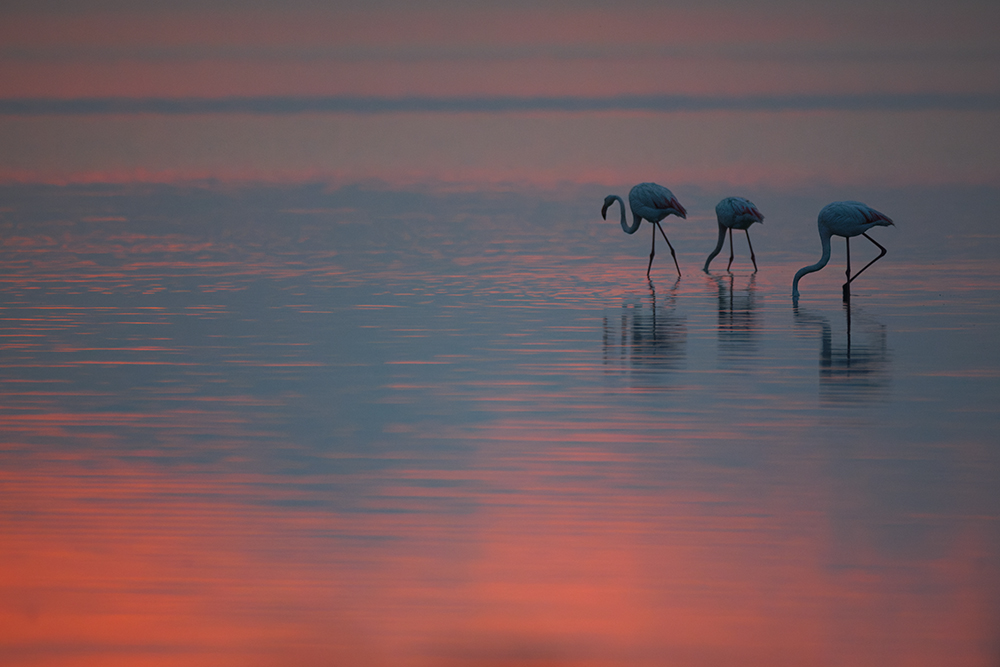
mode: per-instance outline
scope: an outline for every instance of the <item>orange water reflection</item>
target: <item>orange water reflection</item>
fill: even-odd
[[[141,463],[102,470],[75,460],[37,460],[30,469],[3,473],[3,650],[9,664],[367,664],[612,665],[639,664],[989,664],[988,646],[980,643],[991,597],[983,590],[983,519],[956,517],[953,543],[933,560],[904,566],[861,540],[834,547],[826,517],[834,490],[805,480],[755,502],[740,492],[764,480],[729,477],[718,492],[700,486],[711,474],[693,467],[694,480],[659,489],[635,477],[643,456],[568,440],[539,453],[530,428],[498,422],[484,435],[476,467],[457,473],[401,469],[377,490],[389,511],[352,514],[312,510],[295,486],[332,482],[311,477],[296,481],[235,476],[167,475]],[[444,495],[459,499],[475,508],[459,515],[430,512],[427,503]],[[830,551],[850,548],[854,565],[845,569],[829,568]],[[816,463],[779,465],[784,474],[802,474]]]

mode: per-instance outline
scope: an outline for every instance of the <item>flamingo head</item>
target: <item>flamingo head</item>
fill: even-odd
[[[604,203],[602,207],[601,214],[602,212],[602,218],[606,220],[607,209],[610,207],[615,200],[615,195],[610,195],[605,198]]]

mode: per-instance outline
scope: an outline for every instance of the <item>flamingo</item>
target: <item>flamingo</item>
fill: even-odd
[[[629,205],[635,221],[630,226],[627,222],[624,202],[618,195],[610,195],[605,198],[601,216],[606,219],[608,208],[617,200],[621,209],[621,225],[626,234],[635,234],[644,218],[654,224],[653,238],[647,271],[648,279],[655,252],[656,229],[658,229],[669,246],[679,277],[681,274],[674,250],[659,223],[668,215],[673,214],[686,219],[686,211],[669,189],[655,183],[641,183],[631,189],[629,195]]]
[[[732,235],[732,230],[737,229],[745,231],[755,272],[757,271],[754,252],[749,237],[748,228],[754,223],[763,222],[764,217],[752,202],[742,197],[727,197],[719,202],[716,207],[716,212],[719,229],[718,243],[716,247],[707,258],[703,271],[708,273],[710,263],[722,249],[728,228],[731,254],[726,270],[729,271],[734,257]]]
[[[862,203],[854,201],[842,201],[829,204],[820,211],[818,218],[818,225],[822,248],[822,256],[816,264],[804,267],[795,274],[792,287],[792,295],[795,300],[799,297],[798,282],[806,274],[820,270],[829,262],[831,251],[831,235],[844,236],[847,244],[847,281],[843,286],[843,301],[850,301],[850,283],[876,261],[886,254],[886,249],[865,233],[875,226],[894,226],[893,221],[886,215]],[[880,254],[852,277],[850,266],[850,237],[862,235],[874,244],[881,250]]]

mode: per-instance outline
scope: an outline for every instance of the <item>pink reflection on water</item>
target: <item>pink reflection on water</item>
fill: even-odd
[[[977,560],[986,547],[972,517],[961,518],[957,541],[939,559],[902,568],[863,542],[851,544],[859,568],[840,571],[825,566],[832,545],[825,517],[830,490],[804,474],[818,463],[805,458],[778,464],[774,473],[723,476],[714,491],[703,484],[718,473],[677,457],[689,476],[669,484],[649,485],[641,469],[685,450],[683,437],[657,424],[529,423],[500,419],[475,433],[453,432],[480,448],[476,465],[464,470],[399,469],[380,481],[372,505],[395,511],[358,514],[277,506],[286,500],[318,497],[298,484],[336,481],[309,476],[296,482],[275,476],[167,474],[142,464],[96,465],[88,456],[25,456],[18,469],[2,472],[2,572],[4,630],[0,635],[11,664],[288,664],[295,664],[424,665],[557,665],[764,664],[985,664],[989,656],[976,650],[984,612]],[[475,509],[469,514],[439,514],[434,509],[441,497],[465,500]],[[667,448],[651,448],[628,432],[659,428]],[[763,480],[774,492],[761,496],[743,493]],[[922,590],[929,584],[942,587],[930,602]],[[774,483],[783,475],[799,475],[801,483]],[[414,486],[431,479],[455,485]]]
[[[4,475],[5,506],[15,499],[19,515],[4,514],[5,544],[3,574],[5,628],[0,637],[11,664],[144,664],[258,664],[269,655],[294,659],[312,654],[376,665],[351,635],[349,620],[337,615],[335,577],[308,572],[309,566],[287,571],[280,556],[255,557],[257,540],[279,537],[239,526],[276,526],[273,517],[219,496],[220,486],[207,487],[196,479],[168,479],[152,471],[131,467],[89,472],[56,460],[47,460],[44,469]]]
[[[29,298],[11,304],[3,326],[22,358],[4,360],[7,373],[25,363],[57,372],[43,380],[5,383],[0,491],[0,650],[10,665],[385,665],[572,666],[761,664],[989,665],[996,629],[995,516],[985,511],[897,508],[881,503],[882,479],[858,462],[901,467],[924,454],[920,447],[886,451],[861,427],[833,447],[816,432],[837,431],[845,414],[870,428],[871,412],[822,411],[823,363],[847,358],[837,271],[815,277],[796,320],[787,294],[798,259],[762,257],[758,277],[700,275],[702,228],[682,232],[684,278],[678,282],[660,265],[652,283],[644,281],[642,249],[586,253],[581,237],[550,257],[533,234],[489,258],[475,242],[453,250],[448,272],[392,262],[364,275],[382,291],[348,303],[289,295],[274,311],[331,314],[387,336],[364,370],[385,373],[379,423],[361,425],[376,433],[354,451],[338,439],[351,430],[332,419],[319,424],[334,433],[314,446],[312,464],[287,471],[307,447],[273,422],[310,397],[308,383],[288,394],[234,387],[222,396],[199,396],[185,356],[202,348],[179,335],[100,344],[73,335],[127,322],[167,327],[172,320],[215,321],[233,310],[225,291],[260,278],[305,280],[338,275],[334,266],[298,266],[262,253],[236,259],[135,261],[145,246],[196,255],[207,248],[139,237],[109,240],[124,259],[108,269],[75,257],[103,252],[99,237],[51,244],[51,256],[5,276],[8,291],[57,290],[68,279],[121,296],[178,274],[193,275],[203,302],[182,301],[171,308],[34,306]],[[927,316],[911,299],[885,299],[912,276],[925,293],[992,289],[988,264],[970,264],[954,275],[911,265],[875,272],[860,290],[855,346],[869,349],[866,368],[890,376],[893,368],[877,342],[882,318],[899,311]],[[98,405],[116,394],[85,391],[87,377],[61,392],[67,368],[176,365],[177,383],[132,410]],[[266,368],[322,368],[329,359],[307,355],[305,341],[281,339],[270,357],[236,348],[210,352],[195,365],[226,364],[271,380]],[[948,524],[940,545],[915,553],[887,548],[880,535],[901,521],[919,527]],[[941,446],[965,470],[993,461],[984,443],[957,437]],[[765,381],[790,370],[800,344],[809,383],[793,393]],[[755,377],[757,406],[733,402],[755,363],[767,367]],[[481,343],[410,348],[411,341],[475,335]],[[318,383],[323,415],[347,398]],[[926,377],[991,378],[957,369],[925,372]],[[452,299],[420,316],[414,299]],[[343,470],[318,470],[317,459],[344,464]],[[440,324],[472,315],[487,323]],[[782,346],[781,354],[765,351],[769,338]],[[706,387],[733,387],[712,397]],[[455,413],[436,413],[451,400]]]

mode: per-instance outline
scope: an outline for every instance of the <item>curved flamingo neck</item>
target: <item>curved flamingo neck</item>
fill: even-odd
[[[822,249],[822,254],[820,260],[815,264],[801,268],[795,275],[793,281],[792,297],[799,297],[798,284],[800,278],[809,273],[818,271],[828,264],[831,254],[831,233],[825,229],[821,229],[820,234]]]
[[[707,273],[709,269],[709,264],[719,253],[723,247],[725,240],[726,230],[727,228],[720,222],[718,226],[719,228],[719,233],[717,245],[707,258],[704,266],[703,271]]]
[[[623,200],[619,197],[615,195],[614,198],[620,205],[621,213],[621,226],[624,232],[628,234],[634,234],[638,229],[641,222],[641,218],[633,212],[634,216],[634,223],[631,225],[628,224],[626,214],[626,208]]]

